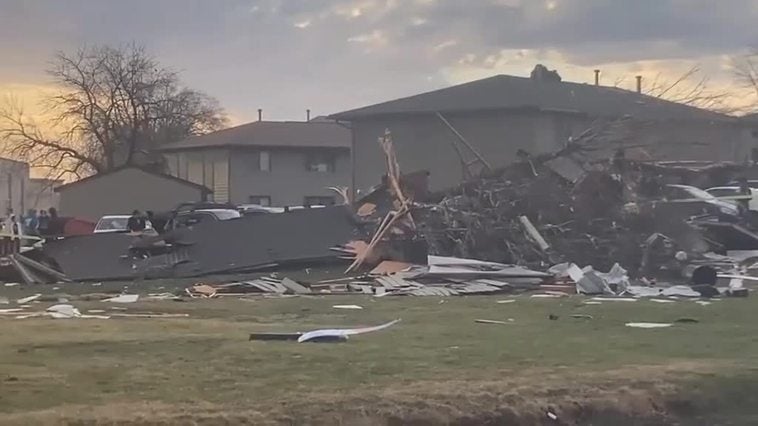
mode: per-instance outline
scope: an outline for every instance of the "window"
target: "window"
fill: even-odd
[[[740,193],[739,188],[735,187],[723,187],[721,188],[713,188],[708,190],[707,192],[712,195],[716,197],[725,197],[739,195]]]
[[[306,170],[312,172],[327,173],[331,173],[335,172],[335,160],[334,155],[326,153],[315,153],[307,156],[306,161]]]
[[[330,196],[306,196],[304,199],[304,206],[308,207],[315,206],[331,206],[335,204],[334,198]]]
[[[271,206],[271,200],[270,196],[252,195],[254,196],[249,196],[249,203],[267,207]]]
[[[258,170],[264,172],[269,172],[271,169],[270,152],[266,151],[260,151],[258,158]]]

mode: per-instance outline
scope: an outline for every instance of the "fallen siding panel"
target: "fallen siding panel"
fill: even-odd
[[[264,266],[289,263],[337,261],[337,256],[330,248],[344,243],[355,237],[355,223],[349,209],[343,205],[329,208],[304,209],[286,213],[251,216],[225,221],[209,222],[176,231],[172,237],[181,250],[165,255],[146,259],[134,259],[129,252],[129,247],[140,240],[127,234],[95,234],[52,241],[45,245],[44,254],[54,259],[66,275],[73,280],[97,280],[130,279],[149,272],[178,277],[190,277],[210,274],[251,270]]]

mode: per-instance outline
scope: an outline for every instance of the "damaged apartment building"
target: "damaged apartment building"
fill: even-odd
[[[293,121],[265,121],[261,119],[259,110],[259,121],[241,125],[167,145],[161,148],[171,175],[208,187],[212,190],[214,201],[269,206],[330,205],[339,201],[337,193],[329,188],[350,185],[350,132],[348,128],[332,121],[317,118],[303,122]]]
[[[401,168],[406,171],[429,170],[432,190],[456,186],[464,177],[468,168],[473,176],[484,167],[496,168],[543,153],[559,150],[600,122],[624,119],[630,123],[617,138],[629,140],[623,151],[627,158],[639,160],[669,160],[746,161],[758,143],[758,133],[753,128],[755,124],[726,115],[660,99],[643,94],[641,77],[637,79],[637,91],[601,86],[596,72],[594,85],[562,81],[558,73],[538,64],[529,78],[506,75],[499,75],[443,89],[342,112],[329,117],[351,126],[354,167],[351,187],[360,190],[370,188],[384,172],[385,160],[377,140],[386,130],[391,131]],[[597,152],[598,157],[609,158],[614,152]]]

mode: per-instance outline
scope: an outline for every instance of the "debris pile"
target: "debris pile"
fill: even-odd
[[[237,296],[255,294],[275,294],[279,295],[290,294],[306,294],[311,293],[311,289],[302,285],[295,281],[288,278],[278,279],[271,277],[263,277],[253,280],[220,284],[198,283],[184,290],[190,298],[212,298],[224,296]]]
[[[667,179],[675,181],[680,170],[625,161],[622,168],[612,163],[598,164],[573,184],[545,164],[521,163],[503,170],[498,177],[481,179],[463,186],[448,194],[438,203],[425,205],[415,215],[431,252],[468,258],[482,259],[543,269],[563,260],[607,270],[618,262],[636,273],[642,265],[643,251],[650,236],[660,231],[675,235],[672,239],[695,232],[687,218],[668,206],[661,187]]]
[[[429,256],[427,265],[412,266],[404,270],[385,275],[370,276],[363,280],[349,282],[348,287],[352,290],[367,294],[374,294],[380,296],[394,295],[435,296],[470,295],[501,293],[514,293],[533,290],[538,290],[552,282],[552,274],[539,272],[516,266],[475,260],[436,256]],[[573,286],[565,285],[561,289],[574,292]],[[556,284],[549,287],[555,289]]]
[[[697,188],[722,185],[755,170],[743,165],[714,163],[661,163],[637,161],[625,158],[624,148],[635,135],[621,120],[587,132],[557,152],[536,157],[524,156],[521,161],[496,171],[491,171],[443,193],[431,194],[423,187],[425,171],[400,176],[389,133],[379,139],[388,160],[388,173],[381,185],[356,202],[355,208],[360,219],[374,224],[375,231],[370,239],[352,242],[341,249],[343,254],[356,260],[346,272],[353,272],[359,267],[376,266],[372,273],[388,273],[384,278],[352,282],[349,289],[367,293],[387,291],[393,294],[444,294],[501,292],[505,288],[512,292],[513,276],[503,281],[491,276],[464,281],[454,274],[431,275],[422,268],[436,268],[409,256],[411,243],[421,241],[429,254],[490,262],[504,268],[518,265],[536,271],[547,271],[587,294],[622,294],[630,284],[630,279],[651,278],[646,284],[654,284],[656,277],[674,281],[688,280],[696,266],[713,263],[712,252],[758,249],[758,235],[751,230],[753,212],[744,212],[735,204],[719,200]],[[720,272],[734,271],[737,263],[723,257],[717,267]]]

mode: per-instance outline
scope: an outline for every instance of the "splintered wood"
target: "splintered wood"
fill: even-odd
[[[379,139],[379,143],[385,154],[387,165],[387,180],[390,193],[395,197],[396,201],[394,204],[398,207],[396,211],[391,211],[384,217],[371,240],[365,250],[356,254],[355,260],[345,271],[346,274],[351,272],[362,266],[378,243],[383,239],[396,223],[404,219],[406,220],[411,229],[415,229],[415,224],[410,211],[412,200],[403,193],[400,182],[400,178],[401,174],[390,132],[386,130],[384,136]]]

